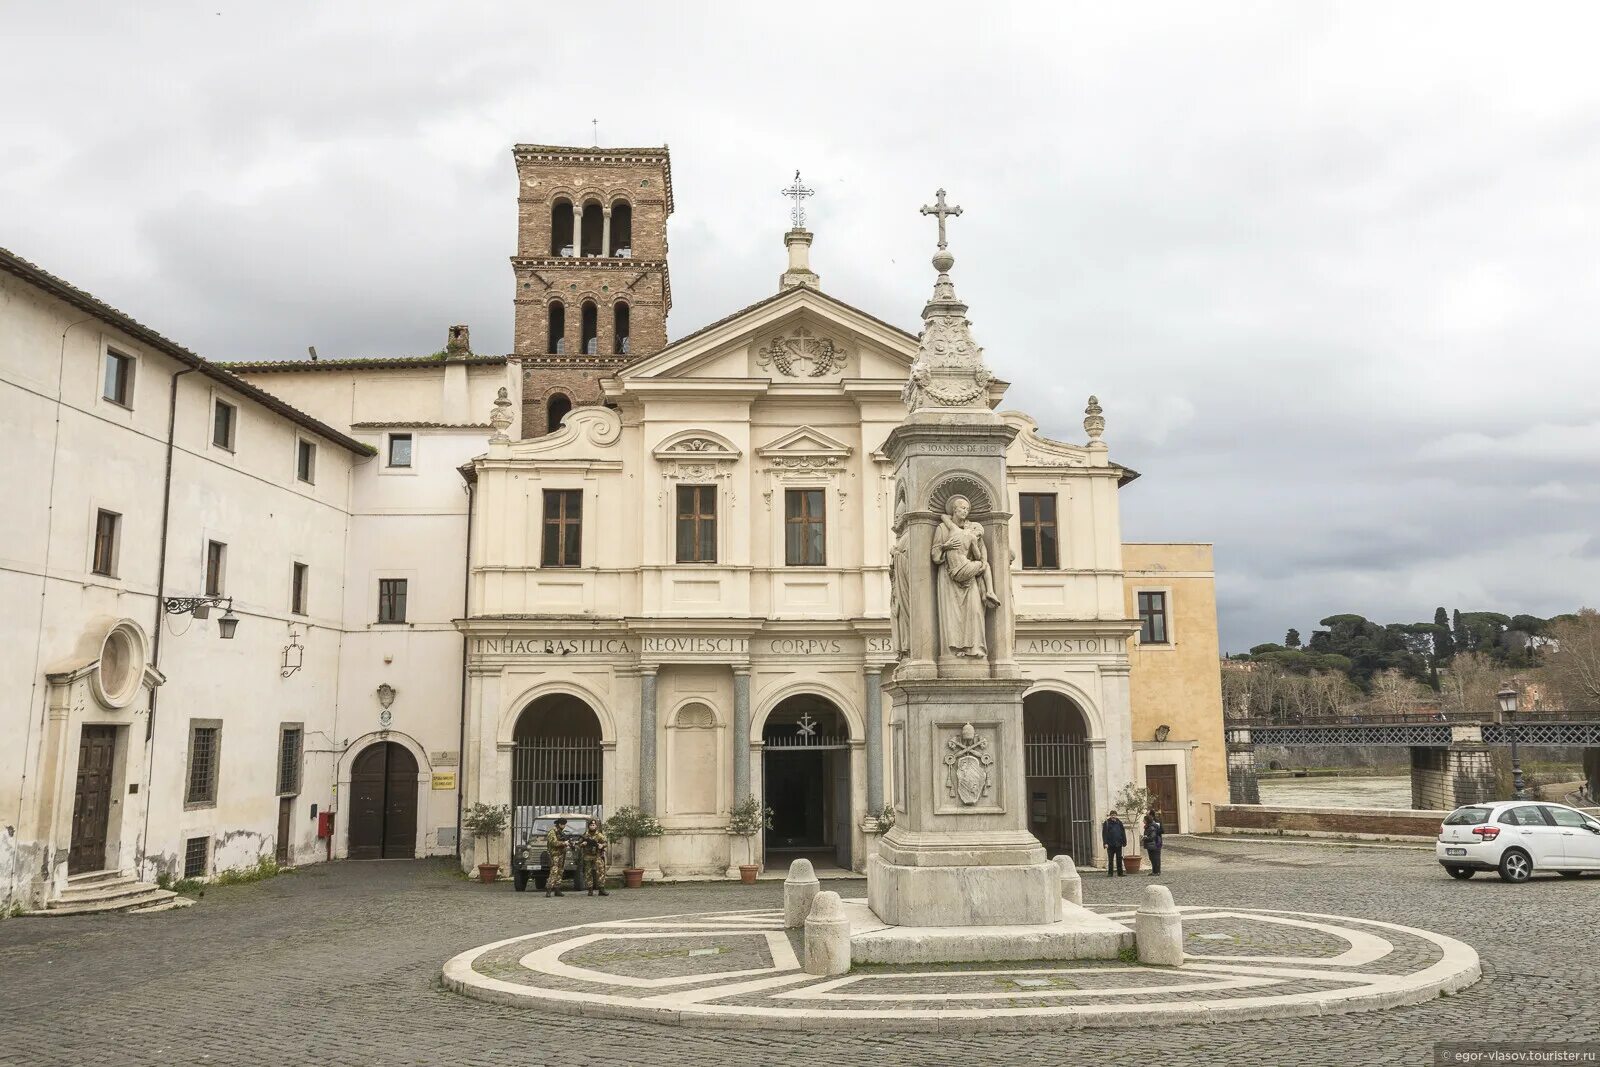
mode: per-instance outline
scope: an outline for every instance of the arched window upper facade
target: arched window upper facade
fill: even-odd
[[[571,256],[575,254],[574,241],[575,230],[574,207],[570,200],[563,198],[553,202],[551,210],[551,229],[550,256]]]
[[[612,202],[607,255],[614,257],[626,258],[631,257],[632,245],[632,213],[631,204],[625,200],[618,199]]]
[[[596,304],[591,301],[586,301],[582,304],[581,313],[581,351],[585,354],[598,354],[598,310]]]
[[[563,418],[572,410],[572,401],[565,393],[556,393],[549,398],[546,408],[547,418],[547,433],[553,433],[560,429]]]
[[[590,257],[598,257],[604,254],[603,245],[604,212],[600,203],[591,201],[583,205],[581,216],[581,256]]]
[[[613,354],[629,354],[629,333],[630,313],[629,304],[619,301],[613,306]]]
[[[549,306],[548,313],[547,342],[547,353],[558,354],[565,352],[565,312],[564,305],[559,301],[552,301]]]

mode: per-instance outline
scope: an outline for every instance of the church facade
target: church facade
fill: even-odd
[[[511,841],[462,841],[458,813],[470,803],[510,804],[519,833],[537,811],[651,810],[667,831],[637,853],[649,877],[724,877],[746,862],[778,864],[803,854],[821,865],[863,870],[896,799],[894,749],[885,688],[905,653],[891,620],[895,490],[883,442],[901,420],[919,337],[830,295],[811,265],[812,235],[798,224],[783,236],[786,263],[770,296],[669,343],[670,279],[666,235],[675,197],[665,148],[516,147],[518,186],[513,353],[478,355],[460,326],[437,356],[212,364],[172,346],[205,373],[173,378],[169,436],[206,480],[174,486],[159,446],[121,484],[163,484],[178,507],[133,583],[86,579],[87,600],[61,581],[43,637],[13,618],[15,647],[41,645],[28,664],[38,695],[5,715],[31,739],[3,768],[30,837],[0,840],[11,898],[37,900],[63,887],[82,802],[79,766],[98,758],[77,718],[52,719],[49,692],[75,644],[137,614],[143,679],[115,736],[105,795],[138,786],[113,848],[91,842],[73,864],[155,873],[192,870],[194,841],[210,841],[201,876],[273,851],[284,861],[441,854],[505,863]],[[1092,396],[1068,439],[1005,405],[1006,382],[989,382],[986,399],[1008,427],[1006,523],[1016,663],[1023,676],[1028,825],[1050,851],[1096,860],[1099,820],[1127,783],[1150,787],[1172,833],[1206,831],[1227,793],[1210,546],[1123,543],[1117,497],[1139,475],[1111,459],[1104,414]],[[168,597],[214,587],[204,556],[215,499],[236,511],[226,593],[252,643],[222,660],[159,630]],[[322,457],[313,492],[294,466],[240,478],[259,438],[315,441]],[[101,375],[107,351],[149,351],[154,343],[109,317],[82,376]],[[219,804],[190,804],[197,727],[213,742]],[[773,809],[772,828],[748,841],[727,834],[729,808],[751,795]],[[219,446],[218,400],[259,424],[236,449]],[[7,322],[8,378],[36,377],[25,338]],[[120,499],[115,512],[143,536],[159,507]],[[274,478],[297,514],[293,538],[268,536],[281,513]],[[263,675],[244,699],[228,698],[246,660]],[[94,564],[92,520],[70,551]],[[161,730],[136,717],[161,694]],[[41,334],[70,325],[75,309],[64,304]],[[71,507],[93,512],[93,485]]]

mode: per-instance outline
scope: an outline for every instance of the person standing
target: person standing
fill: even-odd
[[[584,880],[588,890],[588,895],[609,896],[605,887],[605,881],[608,869],[607,856],[607,840],[597,820],[589,819],[585,832],[578,843],[583,863]]]
[[[567,820],[559,817],[547,832],[545,840],[546,851],[549,858],[545,886],[545,897],[562,896],[561,884],[563,879],[566,856],[569,845],[565,832]]]
[[[1123,850],[1127,843],[1127,832],[1116,811],[1111,809],[1101,828],[1102,842],[1107,854],[1108,876],[1122,876],[1124,872]]]
[[[1164,834],[1164,827],[1157,813],[1152,812],[1145,814],[1141,838],[1141,845],[1149,855],[1151,868],[1150,873],[1153,876],[1161,874],[1161,862]]]

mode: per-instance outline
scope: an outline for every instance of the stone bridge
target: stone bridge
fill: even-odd
[[[1256,719],[1230,719],[1225,726],[1232,803],[1260,803],[1255,764],[1256,744],[1288,746],[1347,745],[1406,747],[1411,755],[1412,807],[1420,809],[1445,809],[1499,798],[1490,753],[1497,747],[1509,747],[1514,735],[1520,747],[1579,747],[1585,749],[1583,763],[1591,795],[1600,795],[1600,711],[1536,711],[1514,721],[1454,717],[1382,716],[1327,717],[1290,722]]]

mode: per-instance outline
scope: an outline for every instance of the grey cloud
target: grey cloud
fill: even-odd
[[[782,267],[783,185],[798,165],[813,186],[814,263],[831,293],[911,329],[931,284],[929,223],[915,211],[942,184],[967,211],[951,228],[957,281],[991,362],[1047,433],[1076,441],[1089,392],[1104,402],[1113,456],[1145,473],[1121,498],[1127,537],[1215,541],[1224,645],[1241,648],[1344,609],[1386,619],[1429,617],[1437,603],[1547,613],[1572,609],[1600,579],[1600,498],[1590,490],[1600,416],[1600,304],[1591,237],[1600,221],[1600,86],[1590,54],[1600,12],[1579,2],[1506,12],[1489,2],[1393,6],[1004,4],[811,5],[798,25],[790,9],[617,3],[582,19],[542,4],[243,5],[226,0],[206,6],[9,5],[0,32],[16,48],[0,76],[11,109],[0,177],[0,241],[214,358],[433,352],[450,322],[468,321],[481,351],[508,349],[516,190],[508,147],[515,141],[587,143],[594,117],[607,144],[672,144],[678,210],[671,223],[675,337],[771,292]]]

